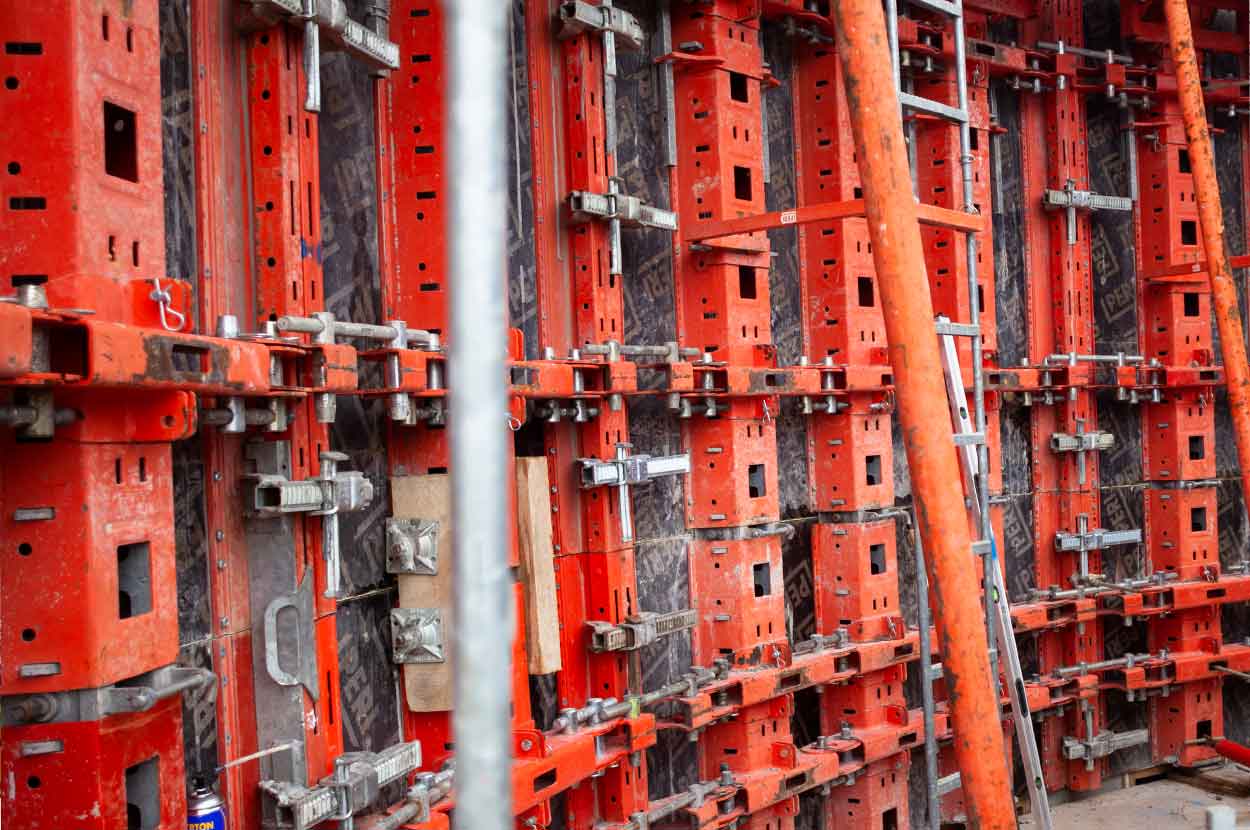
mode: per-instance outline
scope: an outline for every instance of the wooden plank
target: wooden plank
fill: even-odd
[[[526,640],[529,673],[539,675],[554,673],[561,668],[559,623],[554,570],[550,494],[547,463],[545,457],[521,457],[516,459],[516,496],[520,570],[525,606]]]
[[[453,698],[452,661],[454,657],[452,645],[452,620],[453,600],[451,567],[452,561],[451,490],[449,475],[397,476],[390,479],[393,515],[399,518],[417,518],[438,521],[438,569],[435,575],[398,575],[399,608],[441,608],[442,616],[445,660],[439,663],[405,664],[403,670],[405,696],[408,709],[417,712],[451,711]]]

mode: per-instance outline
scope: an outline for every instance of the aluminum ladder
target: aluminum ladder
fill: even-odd
[[[1027,703],[1006,588],[998,560],[989,510],[988,447],[987,443],[976,234],[965,233],[969,307],[969,322],[958,324],[940,316],[936,322],[958,457],[963,471],[973,533],[972,554],[982,557],[986,604],[986,628],[993,676],[997,677],[999,652],[1005,656],[1009,691],[1020,754],[1024,766],[1033,815],[1041,830],[1051,830],[1052,824],[1038,749]],[[885,0],[887,29],[893,75],[901,109],[943,119],[958,127],[963,206],[968,213],[978,212],[974,198],[965,32],[962,0],[910,0],[911,4],[952,19],[957,96],[955,107],[905,91],[900,67],[897,0]],[[939,779],[934,721],[933,681],[941,675],[941,665],[931,665],[927,576],[920,536],[917,528],[916,555],[921,637],[921,661],[929,822],[933,830],[940,828],[940,796],[958,786],[958,773]],[[954,337],[970,337],[974,404],[970,411]],[[914,131],[907,130],[912,177],[916,180]]]

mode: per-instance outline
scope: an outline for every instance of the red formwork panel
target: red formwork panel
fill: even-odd
[[[786,643],[786,612],[782,578],[781,544],[776,535],[762,538],[737,540],[692,540],[688,546],[690,571],[691,595],[700,620],[692,641],[697,664],[705,665],[722,658],[741,664],[776,663],[778,646]]]
[[[1190,489],[1171,489],[1151,488],[1144,491],[1145,521],[1145,536],[1149,561],[1155,569],[1177,574],[1180,580],[1216,579],[1220,572],[1217,502],[1217,490],[1210,486]]]
[[[176,696],[160,701],[146,712],[111,716],[96,721],[64,722],[6,727],[2,751],[5,773],[5,821],[29,830],[52,830],[69,826],[98,830],[131,827],[172,830],[186,825],[186,798],[180,699]]]
[[[809,457],[814,473],[811,477],[812,500],[818,511],[847,512],[888,507],[894,504],[893,445],[891,434],[891,416],[887,413],[860,413],[852,412],[833,416],[816,415],[809,419]]]
[[[856,642],[898,638],[905,630],[899,599],[899,575],[897,562],[895,522],[890,520],[862,523],[819,524],[812,528],[813,579],[815,583],[815,613],[817,630],[825,634],[845,627]]]
[[[776,423],[759,417],[693,419],[684,425],[690,450],[692,471],[687,490],[687,524],[692,527],[729,527],[758,523],[775,519],[778,513]]]
[[[903,752],[879,761],[867,767],[856,779],[854,783],[835,789],[825,800],[823,810],[825,819],[829,826],[870,827],[882,830],[899,830],[910,826],[907,782],[910,765],[910,754]]]
[[[39,14],[27,14],[15,5],[0,12],[0,26],[5,42],[22,46],[0,54],[6,110],[23,116],[5,119],[0,136],[7,167],[0,185],[0,234],[27,243],[2,246],[0,268],[6,278],[44,279],[52,307],[91,309],[98,319],[134,322],[127,284],[166,275],[164,216],[161,197],[161,99],[159,75],[160,42],[156,4],[100,3],[60,0],[42,6]]]
[[[968,263],[965,234],[947,229],[923,226],[921,231],[935,313],[959,321],[968,320],[971,301],[977,301],[985,352],[994,353],[997,347],[997,332],[994,285],[992,222],[977,237],[977,290],[975,299],[969,296]],[[953,123],[931,117],[913,116],[916,139],[916,186],[920,202],[950,209],[965,210],[960,157],[959,131]],[[989,86],[989,74],[969,72],[968,103],[973,175],[972,210],[983,215],[991,209]],[[942,71],[915,83],[915,94],[951,106],[958,106],[953,62],[944,65]],[[971,348],[966,339],[959,342],[961,364],[966,366],[971,358]]]
[[[175,662],[178,655],[177,593],[174,564],[173,481],[168,443],[81,443],[63,440],[53,445],[6,441],[4,471],[0,477],[7,564],[0,573],[0,590],[6,598],[0,613],[0,647],[4,669],[0,692],[7,695],[107,686]],[[21,521],[19,510],[52,509],[50,520]]]
[[[800,282],[805,350],[814,362],[828,358],[838,364],[865,365],[887,364],[885,334],[866,219],[855,218],[799,227],[800,260],[804,275]],[[794,78],[796,188],[800,205],[863,198],[837,52],[825,44],[795,44],[799,59]]]
[[[83,380],[76,390],[47,387],[55,407],[73,414],[48,440],[32,441],[5,429],[6,463],[2,469],[4,560],[1,569],[3,694],[84,690],[111,685],[174,662],[179,656],[170,442],[189,436],[196,422],[194,397],[182,392],[146,389],[122,392],[91,387],[110,367],[149,366],[162,311],[151,295],[158,279],[166,286],[161,134],[160,41],[157,4],[63,2],[42,5],[37,14],[11,5],[0,11],[0,72],[8,117],[0,127],[5,173],[0,188],[0,264],[6,292],[37,285],[51,306],[116,327],[83,343],[69,327],[49,330],[43,370],[63,381],[74,375]],[[5,728],[5,813],[11,822],[24,827],[125,827],[128,810],[142,810],[143,827],[175,828],[185,818],[181,705],[177,695],[137,714]],[[171,308],[189,313],[188,292],[180,282],[170,289]],[[92,346],[101,346],[98,366],[77,365]],[[143,388],[146,380],[140,372],[124,381]]]

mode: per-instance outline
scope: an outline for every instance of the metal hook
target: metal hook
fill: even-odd
[[[172,308],[172,296],[168,288],[162,288],[159,277],[152,278],[154,288],[149,297],[158,304],[159,311],[162,328],[171,332],[178,332],[182,330],[187,322],[184,314]],[[169,317],[177,322],[177,326],[170,326]]]

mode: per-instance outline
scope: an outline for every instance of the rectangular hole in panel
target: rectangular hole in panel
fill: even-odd
[[[1195,507],[1191,509],[1191,532],[1201,532],[1207,530],[1206,517],[1206,507]]]
[[[105,172],[111,176],[134,182],[138,181],[137,137],[135,112],[106,101],[103,105],[103,119],[105,158]]]
[[[862,307],[871,307],[875,305],[874,287],[872,279],[867,276],[858,276],[857,281],[858,305]]]
[[[441,290],[441,283],[433,282],[428,282],[419,284],[419,290],[422,292],[431,292]]]
[[[1181,241],[1183,245],[1197,245],[1197,222],[1194,220],[1182,220],[1180,224]]]
[[[887,569],[885,544],[881,543],[870,545],[870,571],[872,575],[876,575],[885,573]]]
[[[871,455],[866,457],[865,461],[866,479],[867,485],[872,486],[881,484],[881,455]]]
[[[127,821],[127,830],[155,830],[160,820],[160,799],[159,758],[154,756],[125,770],[125,790]]]
[[[1200,295],[1196,292],[1185,292],[1183,295],[1183,312],[1185,317],[1196,317],[1200,315]]]
[[[752,193],[751,170],[745,167],[733,166],[734,182],[734,190],[735,198],[739,200],[748,201],[752,199]]]
[[[152,610],[152,593],[150,563],[150,544],[146,541],[118,546],[118,619],[126,619],[148,613]]]
[[[882,830],[898,830],[898,809],[893,807],[882,813]]]
[[[1187,174],[1192,173],[1188,149],[1180,149],[1178,152],[1178,169],[1180,173]]]
[[[752,566],[752,571],[754,591],[754,596],[758,598],[770,595],[771,591],[770,564],[767,561],[761,563],[757,563]]]
[[[181,372],[189,372],[207,374],[210,369],[211,360],[209,348],[186,345],[173,345],[171,349],[172,364],[175,370]]]
[[[765,495],[765,473],[763,464],[753,464],[748,466],[748,484],[749,496],[752,498],[758,498]]]
[[[555,785],[557,781],[557,769],[552,769],[535,777],[533,783],[534,792],[538,792]]]
[[[748,79],[745,74],[730,71],[729,75],[731,100],[742,102],[749,102],[749,94]]]
[[[5,53],[11,55],[34,56],[41,55],[43,51],[41,42],[6,42],[5,47]]]
[[[46,210],[46,199],[43,197],[10,197],[9,202],[9,206],[11,210]]]
[[[757,297],[755,268],[750,266],[738,266],[739,286],[739,293],[741,298],[746,299],[756,299]]]
[[[1196,739],[1201,740],[1210,738],[1213,736],[1212,729],[1212,720],[1201,720],[1197,722],[1196,731]]]
[[[1189,460],[1202,460],[1205,456],[1204,436],[1199,435],[1189,437],[1188,442]]]

